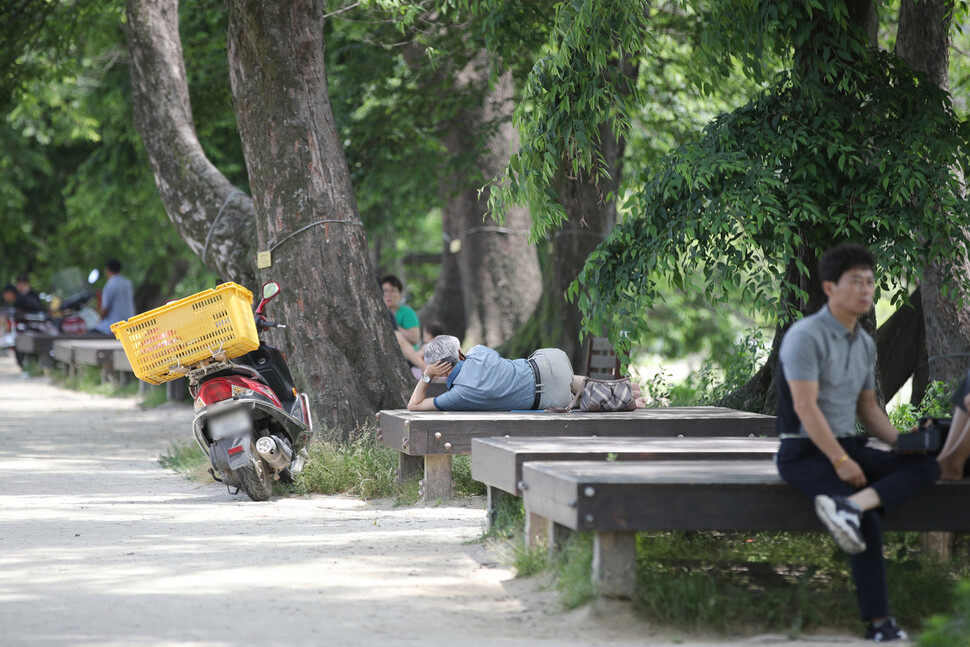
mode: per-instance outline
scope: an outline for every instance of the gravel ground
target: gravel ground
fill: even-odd
[[[113,399],[56,388],[44,378],[21,378],[11,356],[0,355],[0,645],[205,646],[419,645],[423,647],[647,645],[651,646],[764,645],[778,646],[859,645],[863,640],[822,634],[793,641],[773,634],[734,640],[704,638],[652,627],[636,617],[627,603],[604,602],[572,612],[562,612],[553,593],[532,580],[516,580],[502,557],[479,541],[485,522],[484,504],[479,498],[441,506],[394,507],[390,502],[369,503],[342,496],[279,497],[261,504],[230,494],[219,484],[197,484],[159,466],[157,459],[174,440],[190,439],[191,407],[180,403],[142,411],[133,399]]]

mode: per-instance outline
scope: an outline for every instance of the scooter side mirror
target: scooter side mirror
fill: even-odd
[[[93,284],[99,279],[100,275],[100,271],[96,268],[92,269],[87,278],[88,284]]]
[[[268,300],[273,298],[281,291],[280,285],[276,282],[266,282],[262,287],[262,300]]]

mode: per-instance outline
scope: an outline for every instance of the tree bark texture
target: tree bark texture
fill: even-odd
[[[960,288],[960,280],[970,274],[970,262],[966,250],[962,250],[958,261],[930,262],[924,270],[921,287],[928,367],[928,380],[950,382],[964,375],[970,359],[970,313],[966,291]],[[895,53],[913,68],[926,74],[942,89],[948,90],[949,34],[953,5],[950,1],[932,0],[917,3],[912,0],[902,0]],[[944,294],[943,286],[949,284],[950,294]],[[961,297],[964,301],[964,307],[956,306]]]
[[[582,321],[578,304],[567,301],[566,291],[582,269],[589,255],[606,237],[616,224],[616,199],[607,197],[615,194],[619,185],[625,141],[616,139],[608,126],[600,125],[600,151],[606,164],[607,178],[594,179],[586,175],[575,177],[563,169],[556,176],[554,188],[568,219],[561,228],[552,234],[543,264],[543,293],[530,319],[502,351],[511,355],[526,355],[540,347],[558,347],[570,357],[575,374],[584,374],[587,344],[582,341]],[[595,336],[606,336],[606,331],[601,331]]]
[[[195,133],[178,24],[178,0],[128,0],[126,30],[130,63],[135,125],[145,145],[159,193],[168,215],[181,237],[209,268],[225,280],[230,280],[250,288],[255,287],[255,223],[252,200],[231,184],[206,157]]]
[[[910,402],[918,406],[926,391],[928,372],[925,329],[922,303],[921,288],[917,288],[909,298],[909,304],[901,306],[894,314],[879,327],[876,338],[878,359],[881,372],[883,390],[887,399],[891,399],[909,379],[913,377],[912,390]]]
[[[272,317],[286,323],[285,341],[295,379],[308,390],[317,419],[347,434],[380,409],[402,406],[413,382],[401,358],[368,256],[366,241],[331,109],[324,63],[324,0],[297,0],[281,3],[252,0],[230,0],[228,41],[230,77],[236,112],[254,198],[259,249],[272,251],[272,267],[260,271],[260,279],[279,281],[284,289]]]
[[[495,348],[508,340],[533,311],[542,289],[536,250],[527,240],[531,222],[527,208],[515,208],[508,213],[504,225],[485,218],[488,197],[486,193],[479,195],[478,187],[505,167],[518,138],[510,119],[513,106],[513,86],[511,73],[506,72],[493,83],[481,104],[458,115],[443,141],[453,158],[458,159],[478,149],[473,176],[478,177],[478,184],[470,185],[468,172],[461,169],[445,176],[440,189],[447,201],[442,211],[444,241],[442,270],[435,287],[434,302],[422,312],[423,316],[438,319],[450,333],[462,338],[464,347],[480,344]],[[488,59],[482,53],[455,76],[456,92],[464,92],[468,86],[482,86],[488,82]],[[484,146],[480,144],[484,132],[487,136]]]

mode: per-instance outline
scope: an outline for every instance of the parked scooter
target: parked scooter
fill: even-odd
[[[63,269],[55,273],[51,280],[52,291],[39,295],[47,311],[35,312],[11,311],[8,317],[13,324],[9,334],[4,337],[4,343],[14,347],[17,333],[33,333],[50,336],[86,334],[100,319],[97,311],[88,304],[98,295],[92,285],[98,280],[100,273],[96,268],[90,272],[85,283],[80,271],[74,267]]]
[[[66,268],[54,274],[52,278],[52,293],[49,297],[49,307],[51,314],[51,320],[60,334],[82,334],[93,328],[100,319],[98,312],[88,304],[98,295],[92,286],[100,276],[100,272],[96,269],[91,270],[85,283],[78,268]]]
[[[209,456],[211,476],[229,486],[244,490],[253,501],[265,501],[271,497],[274,479],[289,482],[302,470],[308,456],[306,446],[313,432],[308,397],[296,389],[284,358],[277,349],[260,341],[259,348],[230,360],[223,354],[214,356],[214,363],[193,366],[186,371],[190,392],[195,400],[194,437],[199,446]],[[264,308],[280,291],[279,283],[269,282],[262,286],[262,298],[254,314],[257,332],[261,335],[265,329],[286,326],[266,320]]]

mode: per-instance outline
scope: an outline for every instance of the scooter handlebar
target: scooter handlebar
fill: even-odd
[[[257,327],[259,330],[263,330],[271,328],[286,328],[286,325],[268,321],[264,319],[257,319],[256,322]]]

